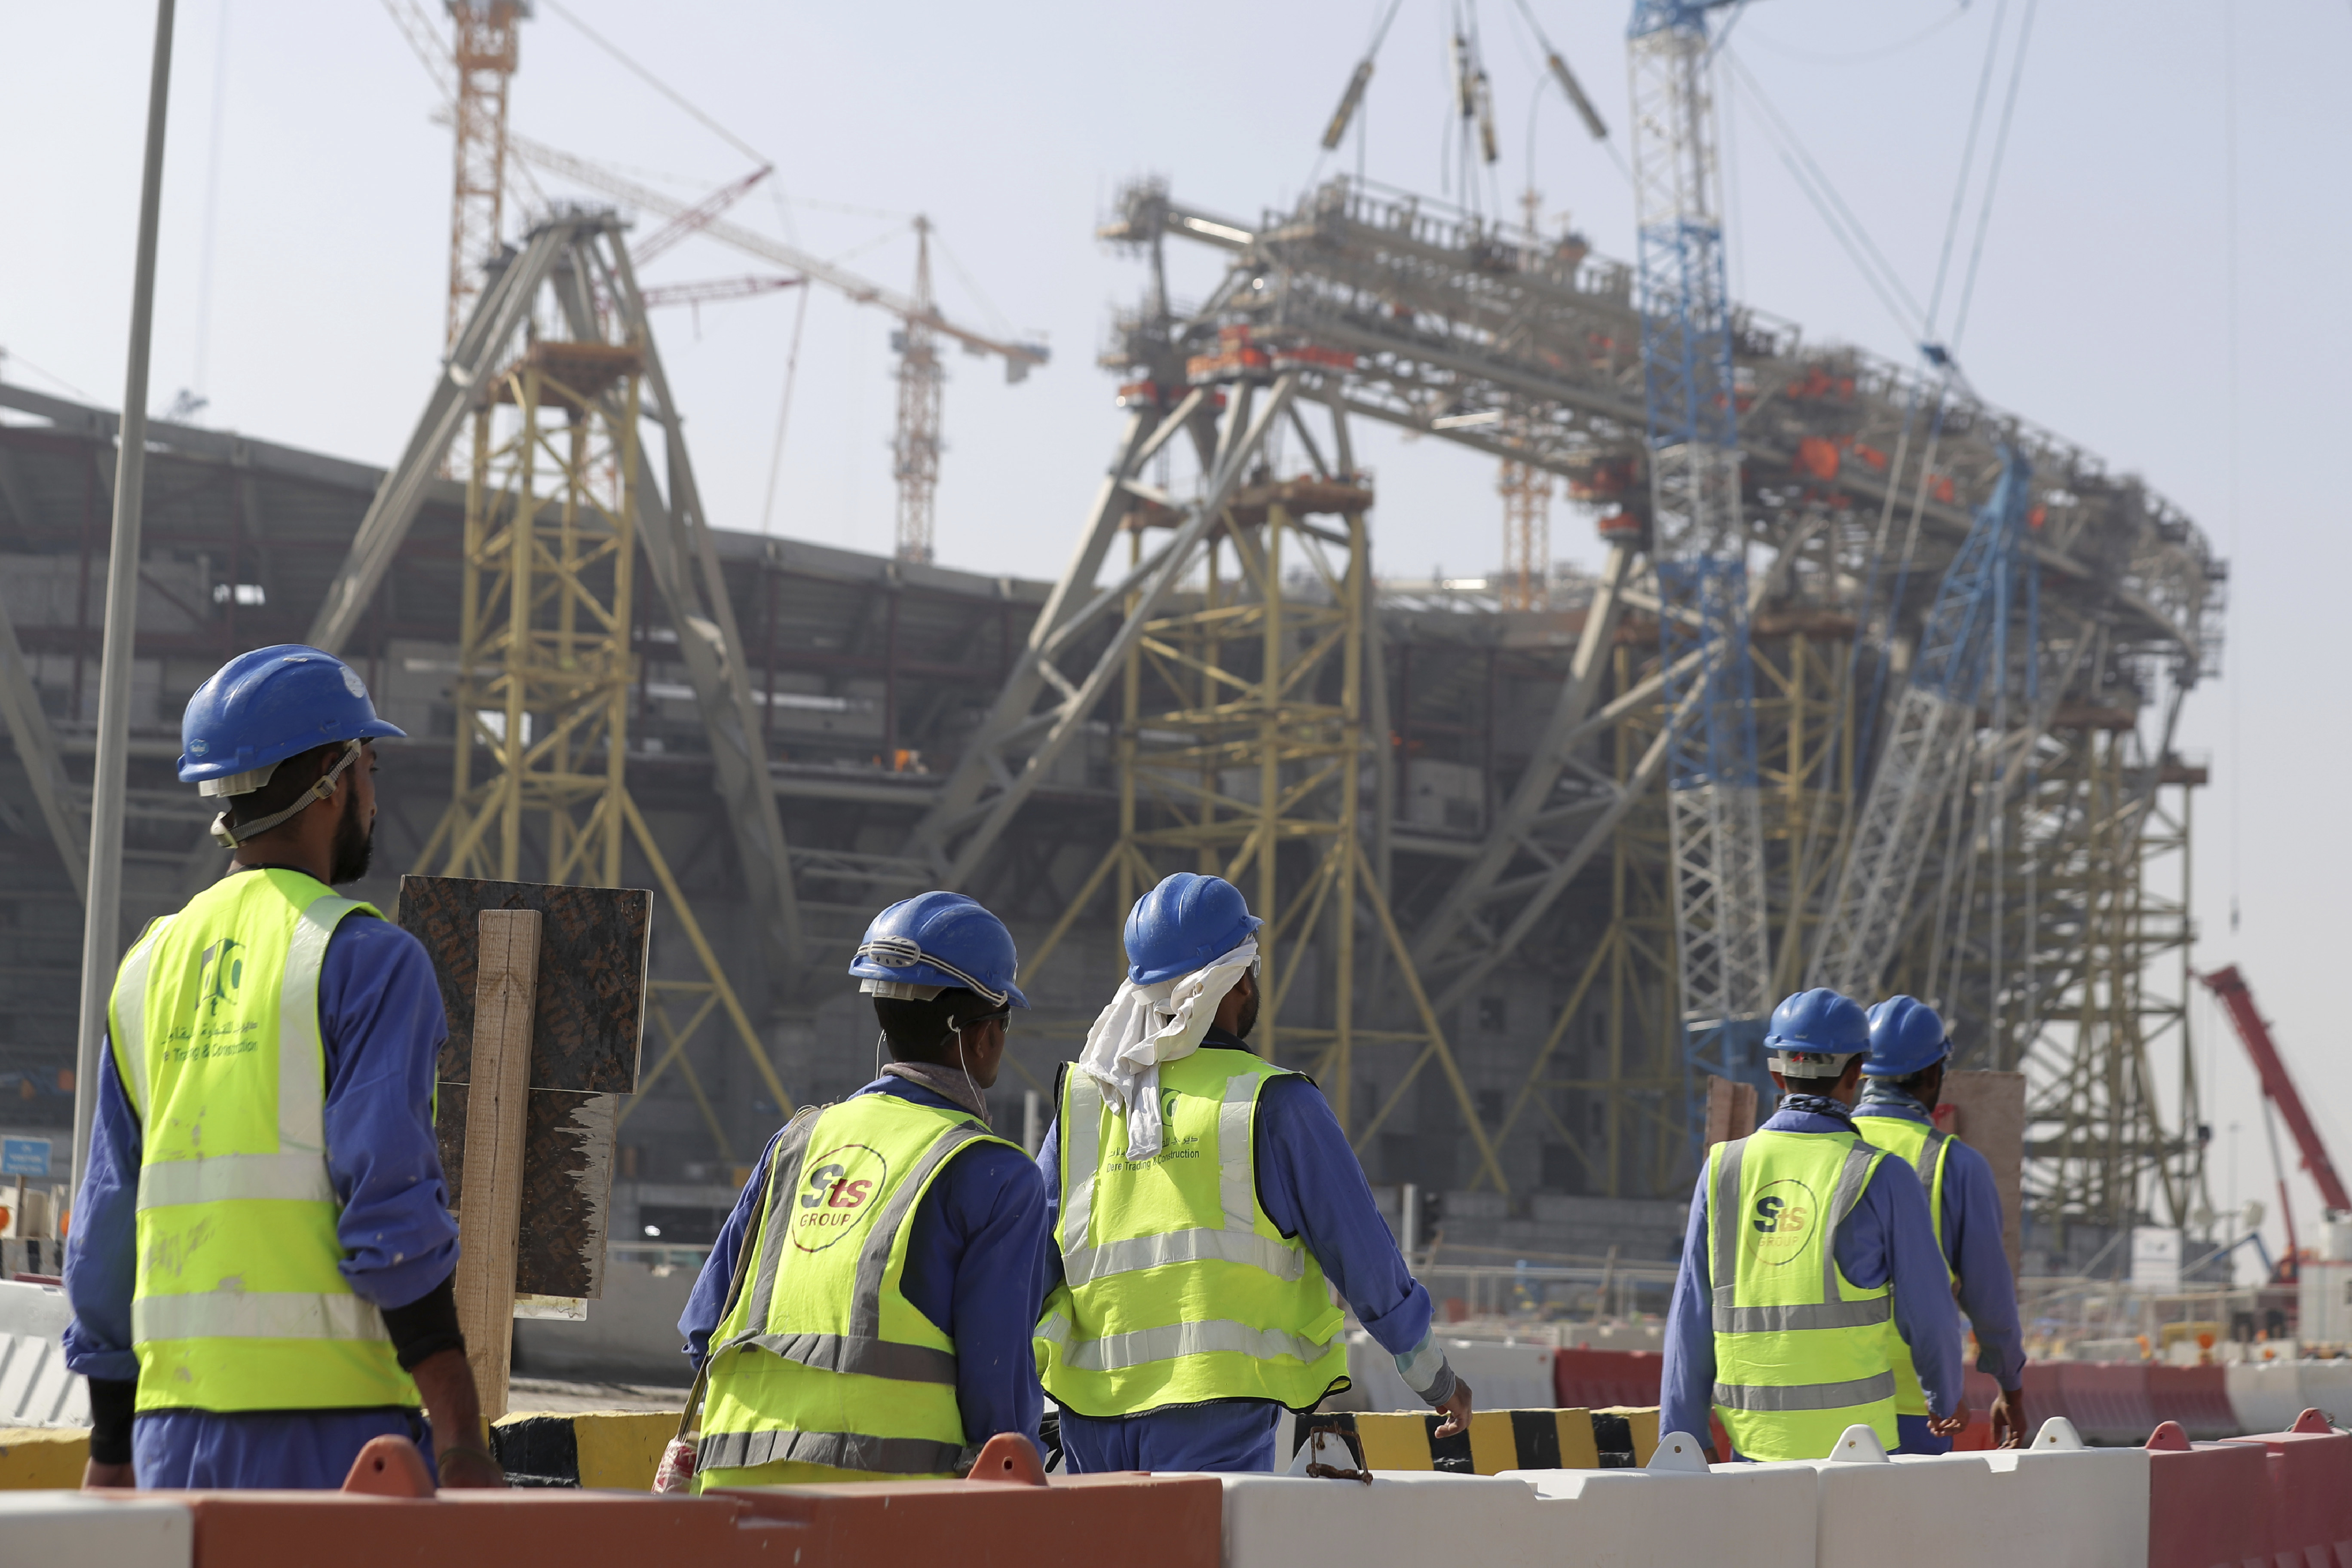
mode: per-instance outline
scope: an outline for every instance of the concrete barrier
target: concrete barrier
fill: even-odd
[[[2147,1556],[2148,1568],[2273,1568],[2266,1457],[2259,1446],[2239,1443],[2193,1444],[2176,1423],[2164,1422],[2151,1435],[2147,1447],[2150,1466]]]
[[[1552,1401],[1561,1407],[1656,1406],[1660,1401],[1663,1359],[1658,1353],[1643,1351],[1563,1349],[1554,1352]]]
[[[66,1371],[60,1336],[71,1320],[71,1309],[59,1287],[0,1280],[0,1426],[85,1426],[89,1425],[87,1381]]]
[[[2139,1568],[2148,1561],[2151,1456],[2142,1447],[2088,1448],[2066,1422],[2044,1422],[2030,1448],[1989,1451],[1980,1457],[1992,1473],[1988,1511],[1967,1521],[1964,1531],[1972,1559],[2020,1568],[2037,1563],[2058,1568]],[[1942,1462],[1931,1458],[1903,1458],[1895,1462],[1913,1466]]]
[[[2296,1363],[2277,1360],[2273,1362],[2232,1363],[2224,1368],[2226,1394],[2239,1432],[2250,1433],[2279,1431],[2290,1428],[2305,1405]]]
[[[1615,1470],[1517,1472],[1496,1478],[1376,1471],[1372,1485],[1281,1477],[1223,1477],[1224,1568],[1291,1568],[1303,1560],[1393,1568],[1467,1558],[1486,1568],[1631,1568],[1634,1565],[1736,1562],[1743,1568],[1812,1568],[1814,1487],[1811,1474],[1783,1467],[1727,1466],[1713,1471]]]
[[[0,1428],[0,1490],[16,1490],[78,1488],[80,1484],[89,1453],[89,1434],[87,1428]]]
[[[2152,1363],[2148,1369],[2148,1404],[2157,1421],[2170,1420],[2179,1424],[2191,1439],[2209,1440],[2233,1436],[2243,1430],[2238,1424],[2228,1397],[2226,1368],[2219,1364],[2183,1366]]]
[[[2352,1360],[2305,1360],[2294,1363],[2296,1375],[2297,1396],[2300,1408],[2318,1409],[2335,1424],[2352,1426]]]
[[[71,1564],[91,1568],[190,1568],[194,1559],[194,1522],[191,1510],[181,1502],[141,1498],[130,1493],[96,1494],[49,1491],[0,1494],[0,1563],[11,1568],[38,1564]]]
[[[1890,1542],[1903,1542],[1901,1555],[1906,1564],[1973,1563],[1971,1528],[1989,1517],[1992,1505],[1992,1472],[1984,1456],[1955,1454],[1895,1461],[1888,1458],[1869,1427],[1849,1428],[1832,1458],[1802,1464],[1818,1476],[1817,1568],[1884,1568]]]
[[[2315,1564],[2329,1568],[2352,1562],[2352,1435],[2333,1431],[2316,1410],[2305,1412],[2292,1430],[2232,1438],[2230,1443],[2264,1453],[2270,1545],[2273,1561],[2292,1564]]]
[[[2143,1445],[2157,1423],[2149,1404],[2149,1368],[2146,1363],[2056,1363],[2067,1417],[2087,1443],[2116,1446]]]
[[[513,1414],[494,1424],[490,1432],[491,1449],[515,1486],[567,1487],[649,1491],[664,1447],[678,1427],[678,1413],[587,1412],[566,1414]]]
[[[1456,1374],[1470,1384],[1478,1408],[1549,1408],[1556,1406],[1554,1350],[1547,1345],[1440,1338],[1440,1342]],[[1351,1389],[1334,1398],[1332,1408],[1363,1412],[1417,1411],[1428,1406],[1405,1383],[1395,1367],[1394,1357],[1361,1331],[1349,1335],[1348,1355]],[[1656,1404],[1654,1394],[1643,1403]]]

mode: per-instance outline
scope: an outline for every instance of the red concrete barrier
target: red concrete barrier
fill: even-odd
[[[2248,1436],[2220,1446],[2242,1447],[2265,1455],[2272,1554],[2278,1563],[2323,1565],[2327,1568],[2352,1562],[2352,1434],[2334,1432],[2321,1413],[2306,1410],[2290,1432]]]
[[[2191,1439],[2218,1439],[2236,1436],[2241,1429],[2229,1404],[2225,1367],[2219,1365],[2178,1366],[2157,1363],[2147,1367],[2148,1399],[2151,1414],[2158,1420],[2170,1420],[2179,1424]]]
[[[2191,1444],[2177,1423],[2166,1421],[2150,1436],[2148,1568],[2273,1568],[2266,1465],[2259,1448],[2246,1444]]]
[[[1058,1478],[1042,1485],[1017,1464],[996,1464],[985,1481],[934,1481],[731,1490],[688,1498],[572,1490],[445,1492],[432,1498],[309,1492],[185,1492],[149,1494],[186,1502],[194,1515],[194,1568],[252,1568],[255,1563],[331,1563],[341,1568],[517,1568],[517,1564],[560,1563],[568,1568],[631,1568],[648,1563],[690,1563],[698,1568],[869,1568],[876,1563],[955,1563],[958,1568],[1035,1568],[1036,1563],[1088,1561],[1116,1541],[1123,1568],[1218,1568],[1222,1533],[1222,1489],[1215,1478],[1127,1475]]]
[[[2089,1436],[2069,1405],[2061,1377],[2062,1363],[2029,1361],[2023,1370],[2021,1390],[2025,1397],[2030,1432],[2038,1431],[2042,1422],[2053,1416],[2063,1417],[2076,1425],[2078,1435],[2089,1441]]]
[[[2144,1443],[2157,1422],[2149,1405],[2148,1368],[2146,1363],[2058,1363],[2060,1384],[2070,1417],[2084,1442],[2125,1447]]]
[[[1601,1408],[1619,1405],[1654,1406],[1660,1403],[1663,1358],[1656,1352],[1643,1351],[1600,1351],[1586,1349],[1560,1349],[1555,1352],[1553,1369],[1555,1400],[1559,1408]]]
[[[1969,1419],[1968,1426],[1954,1440],[1954,1452],[1987,1451],[1994,1447],[1990,1414],[1991,1405],[2000,1392],[1998,1381],[1991,1375],[1970,1366],[1965,1369],[1965,1398]],[[2029,1410],[2030,1417],[2038,1421],[2040,1415]]]

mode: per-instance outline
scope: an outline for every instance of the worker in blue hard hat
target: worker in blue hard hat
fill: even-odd
[[[1920,1185],[1903,1165],[1860,1137],[1853,1112],[1869,1046],[1869,1025],[1861,1005],[1832,990],[1819,987],[1787,997],[1774,1011],[1764,1043],[1782,1100],[1755,1133],[1709,1149],[1694,1193],[1681,1263],[1665,1331],[1660,1426],[1706,1442],[1711,1406],[1737,1455],[1752,1459],[1826,1458],[1850,1426],[1866,1426],[1889,1453],[1897,1447],[1896,1380],[1887,1349],[1895,1337],[1910,1350],[1937,1433],[1956,1434],[1965,1422],[1958,1321]]]
[[[1433,1339],[1432,1302],[1402,1258],[1337,1117],[1311,1079],[1260,1059],[1246,1043],[1262,1006],[1256,974],[1258,921],[1235,886],[1218,877],[1177,873],[1140,898],[1125,926],[1129,974],[1056,1087],[1056,1117],[1037,1160],[1057,1210],[1049,1294],[1036,1339],[1041,1378],[1060,1409],[1059,1435],[1069,1470],[1270,1470],[1281,1410],[1307,1411],[1349,1384],[1339,1299],[1347,1302],[1413,1392],[1442,1415],[1441,1436],[1464,1429],[1473,1397]]]
[[[110,997],[91,1142],[67,1252],[68,1365],[88,1376],[92,1422],[87,1485],[178,1488],[339,1488],[365,1443],[388,1434],[415,1440],[444,1486],[499,1486],[455,1309],[457,1226],[449,1212],[432,1117],[436,1062],[448,1030],[435,971],[422,943],[366,904],[334,892],[369,870],[376,809],[374,743],[404,732],[377,715],[359,674],[322,649],[288,644],[240,654],[194,692],[184,710],[179,778],[225,805],[211,831],[233,853],[225,876],[175,913],[150,922],[123,961]]]
[[[1960,1305],[1979,1340],[1979,1369],[1992,1375],[2000,1388],[1990,1413],[1995,1446],[2016,1448],[2025,1444],[2025,1405],[2021,1386],[2025,1354],[2014,1285],[2002,1236],[2002,1209],[1990,1166],[1980,1152],[1935,1127],[1933,1121],[1952,1046],[1943,1021],[1935,1010],[1906,994],[1875,1005],[1869,1012],[1870,1050],[1864,1064],[1865,1085],[1854,1118],[1861,1137],[1916,1170],[1927,1198],[1933,1226]],[[1890,1336],[1889,1353],[1897,1382],[1896,1412],[1904,1453],[1948,1453],[1951,1435],[1932,1430],[1909,1349]]]
[[[887,907],[870,924],[847,972],[871,999],[878,1027],[876,1079],[839,1103],[803,1109],[770,1142],[709,1256],[678,1325],[699,1376],[682,1430],[697,1487],[940,1477],[968,1473],[980,1447],[996,1434],[1018,1433],[1035,1444],[1043,1408],[1029,1342],[1041,1301],[1047,1217],[1044,1184],[1021,1147],[992,1133],[987,1093],[1001,1071],[1011,1012],[1029,1005],[1018,985],[1016,944],[1001,920],[966,895],[933,890]]]

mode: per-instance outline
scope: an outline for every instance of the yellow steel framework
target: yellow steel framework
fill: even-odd
[[[1358,1045],[1418,1044],[1414,1066],[1356,1140],[1367,1144],[1422,1068],[1435,1063],[1446,1078],[1486,1173],[1508,1190],[1469,1089],[1368,860],[1360,798],[1367,752],[1364,656],[1371,592],[1365,517],[1372,493],[1359,482],[1306,479],[1261,482],[1238,491],[1209,542],[1202,588],[1149,620],[1124,671],[1122,716],[1117,738],[1119,831],[1030,963],[1033,977],[1108,883],[1122,915],[1142,890],[1177,868],[1222,875],[1244,889],[1265,925],[1259,932],[1261,1008],[1255,1044],[1271,1061],[1284,1051],[1315,1073],[1344,1127],[1350,1125],[1354,1050]],[[1407,993],[1418,1028],[1369,1029],[1357,1026],[1359,910]],[[1330,1026],[1283,1026],[1284,1006],[1310,967],[1300,960],[1319,929],[1328,955]],[[1130,515],[1132,559],[1142,560],[1144,531],[1167,523],[1168,512],[1144,508]]]
[[[684,1077],[723,1155],[734,1152],[684,1047],[715,1011],[724,1010],[780,1108],[793,1103],[625,782],[628,718],[637,665],[630,645],[636,553],[639,397],[645,359],[638,344],[535,339],[474,410],[466,509],[459,668],[453,693],[459,721],[452,799],[417,861],[442,875],[519,880],[528,848],[547,882],[619,886],[625,843],[635,842],[707,976],[701,981],[655,980],[649,1014],[665,1050],[620,1114],[624,1120],[673,1063]]]

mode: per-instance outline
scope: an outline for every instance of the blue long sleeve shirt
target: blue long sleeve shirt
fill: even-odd
[[[1958,1303],[1979,1343],[1977,1369],[1993,1376],[2004,1389],[2019,1389],[2026,1359],[2015,1289],[2004,1245],[2002,1208],[1990,1167],[1983,1154],[1956,1139],[1947,1146],[1939,1241],[1958,1279]],[[1877,1101],[1857,1108],[1855,1117],[1891,1116],[1925,1123],[1930,1113],[1916,1102]]]
[[[1835,1237],[1835,1260],[1847,1279],[1858,1289],[1892,1285],[1892,1318],[1910,1351],[1930,1411],[1946,1415],[1959,1408],[1964,1393],[1958,1318],[1921,1185],[1908,1166],[1890,1158],[1879,1163]],[[1661,1431],[1681,1431],[1706,1440],[1716,1371],[1706,1172],[1703,1166],[1695,1187],[1678,1276],[1665,1327],[1661,1399]],[[1781,1110],[1764,1122],[1761,1131],[1819,1134],[1851,1131],[1843,1118],[1811,1111]]]
[[[1310,1079],[1292,1075],[1267,1082],[1259,1096],[1252,1147],[1258,1202],[1283,1235],[1300,1238],[1370,1335],[1397,1361],[1409,1384],[1442,1398],[1452,1392],[1454,1376],[1433,1344],[1433,1305],[1425,1289],[1413,1278],[1371,1194],[1361,1166],[1326,1097]],[[1142,1449],[1138,1462],[1153,1468],[1225,1468],[1237,1442],[1232,1426],[1271,1434],[1270,1408],[1260,1402],[1231,1402],[1197,1410],[1150,1412],[1130,1421],[1159,1424],[1169,1439],[1159,1450]],[[1046,1133],[1038,1158],[1051,1211],[1058,1220],[1060,1180],[1057,1121]],[[1213,1026],[1203,1038],[1203,1047],[1249,1050],[1246,1042]],[[1046,1247],[1049,1290],[1064,1278],[1059,1245]],[[1064,1413],[1066,1443],[1078,1426],[1099,1423]]]
[[[909,1302],[955,1343],[959,1405],[968,1442],[976,1445],[1001,1432],[1019,1432],[1036,1443],[1044,1397],[1036,1378],[1032,1341],[1045,1289],[1044,1268],[1048,1226],[1045,1193],[1034,1168],[1018,1149],[983,1142],[955,1154],[914,1210],[901,1288]],[[677,1325],[689,1360],[698,1370],[722,1318],[737,1258],[766,1189],[776,1140],[772,1139],[714,1243]],[[885,1076],[856,1092],[895,1097],[937,1109],[961,1110],[945,1098],[905,1079]]]
[[[357,1295],[382,1307],[403,1307],[422,1298],[455,1271],[458,1245],[433,1126],[434,1076],[447,1025],[429,957],[414,936],[387,921],[356,912],[338,923],[320,973],[319,1008],[327,1073],[324,1125],[330,1176],[340,1209],[341,1271]],[[263,1415],[171,1411],[141,1414],[134,1426],[134,1465],[141,1486],[336,1487],[366,1438],[390,1431],[417,1436],[423,1428],[409,1411],[330,1411]],[[131,1318],[135,1261],[135,1208],[144,1139],[108,1049],[101,1053],[92,1144],[66,1249],[65,1284],[76,1318],[62,1335],[68,1369],[100,1381],[135,1381]]]

